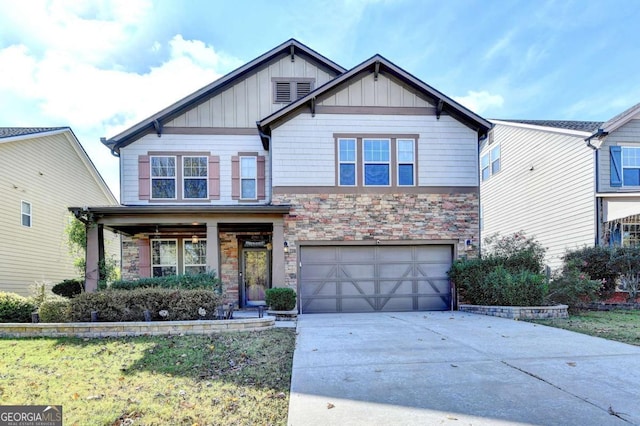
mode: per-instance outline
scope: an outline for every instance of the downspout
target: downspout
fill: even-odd
[[[603,142],[603,138],[607,138],[608,132],[604,132],[603,129],[599,128],[596,133],[585,139],[586,145],[593,150],[594,154],[595,194],[599,193],[600,183],[599,176],[599,158],[600,148]],[[594,243],[595,246],[599,246],[601,241],[600,237],[602,234],[600,201],[598,197],[594,195],[595,223],[595,227],[596,233]],[[593,138],[597,138],[598,140],[595,144],[591,142]]]
[[[272,151],[271,136],[264,133],[261,127],[257,121],[257,127],[260,137],[268,141],[268,147],[269,169],[269,184],[270,186],[267,200],[267,204],[271,205],[272,201],[273,181],[273,172]]]

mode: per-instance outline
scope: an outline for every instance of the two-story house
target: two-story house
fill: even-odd
[[[349,312],[448,309],[454,301],[446,273],[453,259],[472,252],[479,235],[478,143],[492,124],[377,54],[349,71],[295,40],[289,40],[227,75],[116,136],[103,141],[120,160],[122,206],[75,208],[76,214],[97,224],[89,229],[87,287],[95,287],[96,278],[88,271],[99,261],[100,229],[113,229],[123,234],[123,277],[132,278],[215,270],[223,281],[229,300],[244,306],[264,303],[264,290],[270,287],[290,287],[297,291],[300,312]]]
[[[567,251],[593,245],[637,245],[640,241],[640,103],[606,122],[537,120],[490,120],[494,125],[487,139],[481,142],[480,163],[481,185],[481,234],[485,237],[497,233],[504,235],[516,233],[521,230],[538,239],[547,249],[547,262],[554,270],[562,266],[562,257]]]
[[[46,284],[48,288],[60,281],[77,277],[78,272],[74,265],[74,256],[69,251],[66,229],[72,217],[67,207],[78,205],[118,205],[117,201],[69,127],[51,127],[29,128],[1,127],[0,132],[0,226],[0,291],[13,292],[25,296],[30,295],[36,283]],[[119,262],[120,241],[107,233],[106,255]]]

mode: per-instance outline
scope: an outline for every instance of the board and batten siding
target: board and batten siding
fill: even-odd
[[[612,187],[610,183],[610,146],[633,146],[640,147],[640,118],[634,119],[612,132],[608,135],[599,150],[598,156],[599,170],[599,183],[598,192],[636,192],[640,191],[640,187],[620,186],[622,187]]]
[[[400,135],[415,134],[419,135],[417,165],[418,171],[417,186],[478,186],[477,136],[475,132],[449,116],[444,115],[438,120],[435,116],[334,114],[316,114],[314,118],[310,113],[301,113],[272,131],[273,182],[275,187],[298,186],[336,186],[336,143],[333,134],[350,134],[362,136],[383,134]]]
[[[353,82],[342,89],[319,101],[317,105],[328,106],[368,106],[391,107],[428,107],[433,106],[425,98],[398,81],[383,74],[379,74],[376,82],[373,73],[363,75],[362,78],[356,79]]]
[[[547,131],[500,124],[494,124],[492,144],[487,144],[487,139],[481,146],[481,156],[500,143],[501,157],[501,171],[480,184],[483,227],[481,233],[483,238],[498,233],[504,237],[520,231],[536,238],[547,250],[546,262],[554,269],[562,265],[561,259],[566,250],[595,245],[595,220],[594,152],[583,142],[586,136],[570,135],[552,131]]]
[[[242,203],[232,199],[232,157],[244,152],[256,153],[260,156],[268,158],[269,152],[264,150],[259,135],[194,135],[164,134],[159,138],[154,134],[144,136],[135,143],[122,148],[120,162],[122,183],[121,188],[121,199],[123,204],[128,205],[159,204],[148,200],[141,200],[139,196],[139,156],[146,155],[150,152],[174,153],[208,153],[213,156],[219,157],[220,183],[220,195],[219,199],[205,201],[204,203],[219,205],[228,205]],[[267,201],[270,197],[269,162],[265,161],[265,194]],[[175,201],[174,204],[189,204],[190,201]],[[171,201],[162,201],[162,205],[171,204]],[[194,201],[195,204],[202,205],[203,201]]]
[[[73,265],[74,258],[69,254],[65,229],[72,216],[68,210],[69,206],[109,205],[116,204],[115,199],[105,193],[80,157],[79,149],[63,134],[42,136],[11,142],[0,143],[0,251],[0,291],[13,292],[26,296],[30,294],[35,283],[45,283],[49,286],[65,279],[78,277],[78,272]],[[116,257],[119,263],[120,253],[118,237],[105,235],[107,256]],[[30,202],[32,207],[32,227],[24,227],[21,223],[21,201]]]
[[[258,120],[269,115],[282,108],[285,104],[279,103],[274,103],[272,78],[310,78],[315,80],[313,88],[319,87],[336,76],[329,73],[312,62],[296,55],[293,63],[291,57],[287,55],[265,67],[250,74],[219,94],[195,106],[186,112],[164,124],[165,127],[212,127],[253,128]]]

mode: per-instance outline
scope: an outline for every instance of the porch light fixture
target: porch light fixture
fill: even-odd
[[[289,251],[288,242],[286,241],[284,241],[284,253],[288,253]]]
[[[269,242],[267,243],[266,244],[266,249],[270,251],[272,250],[272,244],[273,243]]]
[[[198,236],[194,234],[191,239],[191,241],[193,244],[197,244],[199,241],[199,240]]]

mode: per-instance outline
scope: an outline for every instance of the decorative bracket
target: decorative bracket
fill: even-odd
[[[295,60],[295,56],[294,51],[295,53],[295,48],[293,44],[292,46],[291,44],[290,49],[291,62],[294,62]]]
[[[162,131],[162,125],[159,120],[158,121],[157,119],[153,121],[153,126],[156,132],[158,137],[161,137]]]
[[[316,103],[316,98],[314,97],[309,101],[311,102],[310,107],[311,105],[311,109],[312,117],[315,117]]]
[[[374,81],[377,81],[378,79],[379,72],[380,66],[380,62],[378,61],[376,61],[374,65]]]
[[[437,103],[436,110],[436,117],[439,121],[444,105],[444,101],[441,99],[439,99]]]

